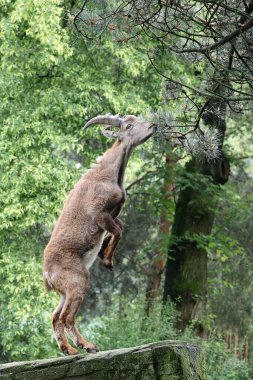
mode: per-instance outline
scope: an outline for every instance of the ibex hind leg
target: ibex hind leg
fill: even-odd
[[[99,351],[93,344],[84,339],[80,333],[75,325],[75,318],[78,310],[81,304],[84,296],[80,294],[76,288],[76,292],[73,288],[67,294],[66,301],[63,308],[61,312],[60,319],[63,323],[66,330],[71,339],[76,346],[82,349],[86,349],[87,353],[88,352],[94,353]]]
[[[51,273],[50,277],[52,288],[63,295],[63,296],[59,305],[53,314],[52,321],[55,338],[61,350],[65,353],[71,355],[78,354],[78,351],[68,343],[65,332],[68,332],[74,343],[79,347],[84,347],[88,350],[95,352],[96,350],[95,346],[85,340],[79,333],[75,326],[75,317],[86,292],[87,292],[89,285],[89,273],[83,263],[81,258],[73,252],[71,253],[66,253],[64,257],[64,262],[58,260],[57,264],[50,267],[48,263],[47,271]]]
[[[58,345],[62,352],[66,353],[69,355],[74,355],[79,353],[78,351],[71,346],[68,342],[66,337],[65,332],[64,326],[59,317],[64,305],[66,298],[64,295],[61,298],[61,299],[59,304],[53,313],[52,318],[52,325],[54,333],[54,335]]]

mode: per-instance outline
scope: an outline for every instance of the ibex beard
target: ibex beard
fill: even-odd
[[[49,242],[44,251],[44,260],[43,277],[45,286],[48,291],[54,290],[61,295],[61,299],[52,316],[52,325],[55,338],[61,350],[69,356],[80,353],[68,343],[66,332],[76,347],[95,354],[98,350],[94,345],[83,338],[75,325],[75,317],[89,286],[89,270],[97,256],[101,258],[105,267],[112,269],[114,251],[122,235],[123,223],[118,217],[125,200],[125,192],[123,184],[125,169],[133,148],[141,144],[154,134],[155,128],[152,123],[143,121],[136,116],[130,115],[123,117],[108,115],[94,117],[83,128],[98,124],[106,124],[103,133],[106,137],[115,138],[117,140],[78,182],[70,192],[52,234]]]

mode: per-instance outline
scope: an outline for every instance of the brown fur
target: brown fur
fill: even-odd
[[[89,285],[89,269],[98,253],[102,259],[105,266],[111,269],[113,265],[113,254],[122,234],[123,224],[117,217],[125,201],[125,192],[123,186],[123,178],[126,165],[133,147],[142,143],[154,133],[151,124],[143,122],[133,116],[126,116],[117,136],[118,140],[114,144],[103,156],[76,184],[70,192],[53,232],[50,240],[44,252],[43,280],[47,290],[55,290],[63,296],[52,317],[52,322],[55,338],[61,350],[68,354],[78,354],[77,350],[68,343],[65,333],[66,331],[76,346],[85,349],[90,352],[96,352],[97,348],[81,336],[75,325],[75,317]],[[134,124],[130,132],[128,129],[129,123]]]

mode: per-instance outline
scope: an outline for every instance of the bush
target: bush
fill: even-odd
[[[208,338],[204,343],[204,351],[206,360],[206,364],[207,380],[252,380],[252,370],[250,366],[249,362],[237,358],[232,355],[227,349],[223,341],[221,336],[217,335],[213,335]]]
[[[175,321],[176,315],[175,309],[173,305],[169,303],[162,309],[162,302],[157,302],[148,316],[145,315],[145,303],[142,299],[131,300],[124,298],[114,297],[113,302],[105,315],[99,318],[95,318],[87,325],[83,325],[83,330],[90,340],[95,342],[101,350],[113,349],[134,346],[156,341],[176,338],[176,334],[173,325]]]

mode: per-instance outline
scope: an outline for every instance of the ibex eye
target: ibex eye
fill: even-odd
[[[132,125],[130,124],[129,123],[126,127],[126,129],[128,129],[132,128]]]

